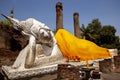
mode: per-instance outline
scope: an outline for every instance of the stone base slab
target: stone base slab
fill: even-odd
[[[49,73],[57,71],[57,64],[53,65],[52,65],[39,68],[25,69],[21,71],[15,69],[11,69],[11,66],[2,66],[2,69],[4,73],[8,79],[17,79],[22,78],[35,76]]]
[[[40,75],[52,73],[56,72],[58,68],[58,64],[69,64],[77,66],[85,66],[86,64],[86,62],[66,62],[62,63],[58,63],[45,66],[40,67],[36,67],[28,69],[22,69],[24,70],[18,69],[12,69],[11,66],[2,66],[2,70],[7,78],[10,79],[17,79],[29,77],[39,76]],[[94,63],[92,62],[92,61],[88,63],[90,64]]]

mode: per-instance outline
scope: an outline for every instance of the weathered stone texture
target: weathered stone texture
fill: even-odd
[[[81,35],[79,22],[79,13],[76,12],[73,14],[74,18],[74,33],[76,37],[81,38]]]
[[[58,67],[57,80],[82,80],[80,77],[79,68],[71,65],[69,64],[59,64]]]
[[[110,59],[106,59],[102,61],[99,61],[99,69],[101,72],[108,73],[113,71],[112,60]]]
[[[114,56],[114,64],[115,70],[113,71],[118,72],[120,72],[120,55],[118,56]]]
[[[59,1],[56,5],[56,30],[64,28],[63,27],[63,15],[62,11],[63,11],[62,3],[60,2]]]

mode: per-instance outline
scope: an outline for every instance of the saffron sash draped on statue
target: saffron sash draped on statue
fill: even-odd
[[[57,39],[57,44],[61,51],[64,57],[68,59],[68,60],[83,61],[93,60],[95,59],[106,58],[111,57],[111,55],[108,50],[108,49],[97,46],[96,44],[90,41],[82,39],[80,39],[76,37],[69,32],[63,29],[59,29],[55,35],[56,41]]]

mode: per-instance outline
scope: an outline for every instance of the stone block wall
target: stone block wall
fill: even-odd
[[[113,71],[118,72],[120,72],[120,55],[118,56],[114,56],[114,64],[115,70]]]
[[[58,80],[82,80],[80,77],[79,68],[69,64],[59,64],[58,66],[57,79]]]
[[[102,61],[99,61],[99,70],[102,72],[107,73],[112,72],[113,67],[112,66],[112,60],[110,59],[106,59]]]
[[[113,59],[104,59],[103,61],[99,61],[99,70],[104,73],[115,72],[120,72],[120,55],[116,56],[114,56]]]

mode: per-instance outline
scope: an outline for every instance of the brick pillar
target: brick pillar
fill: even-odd
[[[12,8],[10,12],[10,17],[12,17],[13,19],[14,15],[14,8]]]
[[[14,15],[14,8],[12,8],[10,12],[10,17],[12,17],[13,19]],[[12,23],[11,27],[14,27]]]
[[[56,5],[56,30],[64,28],[63,27],[63,15],[62,11],[63,11],[62,3],[60,2],[59,1]]]
[[[79,38],[81,38],[81,35],[79,22],[79,13],[76,12],[73,14],[74,18],[74,35]]]
[[[59,64],[58,66],[57,79],[58,80],[82,80],[82,78],[80,78],[79,68],[69,64]]]
[[[108,73],[113,71],[113,67],[112,64],[113,66],[112,61],[111,59],[106,59],[102,61],[99,61],[99,68],[101,72]]]
[[[115,72],[120,72],[120,56],[114,56],[114,60]]]

